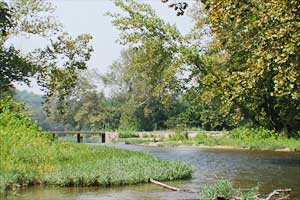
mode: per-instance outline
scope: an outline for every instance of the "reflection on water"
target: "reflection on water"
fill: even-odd
[[[300,199],[300,153],[283,153],[267,151],[226,150],[215,149],[207,149],[187,147],[169,148],[147,147],[117,144],[112,146],[133,150],[149,152],[156,156],[165,159],[177,160],[190,163],[194,169],[193,178],[189,180],[179,181],[168,183],[174,186],[199,191],[206,185],[211,184],[222,178],[231,180],[235,186],[246,189],[260,184],[261,192],[265,193],[280,188],[293,188],[293,199]],[[144,199],[148,200],[165,199],[189,199],[197,197],[197,193],[182,193],[174,192],[163,189],[151,184],[145,184],[132,186],[107,188],[48,188],[34,188],[26,189],[17,196],[8,198],[12,200],[17,199],[34,199],[53,200],[51,199],[67,200],[76,199],[81,200],[106,200],[129,199]]]

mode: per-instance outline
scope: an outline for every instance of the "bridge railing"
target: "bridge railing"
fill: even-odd
[[[83,142],[83,138],[82,135],[86,134],[95,135],[99,135],[100,137],[100,143],[105,143],[106,141],[106,135],[105,131],[49,131],[52,132],[54,137],[56,136],[63,135],[77,135],[77,142],[79,143]]]

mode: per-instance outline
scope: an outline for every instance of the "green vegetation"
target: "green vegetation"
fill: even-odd
[[[181,133],[175,133],[165,140],[161,140],[160,146],[168,146],[189,145],[198,146],[196,145],[219,146],[228,146],[244,148],[257,149],[266,149],[271,150],[286,149],[292,151],[300,151],[300,143],[299,139],[295,138],[289,138],[278,133],[264,128],[249,128],[241,127],[228,132],[224,131],[223,134],[217,135],[209,135],[204,132],[200,132],[193,138],[187,138],[185,134]]]
[[[137,131],[131,130],[120,130],[118,131],[119,137],[120,138],[137,138],[140,136],[135,132]]]
[[[147,139],[127,139],[125,140],[125,144],[131,144],[135,145],[139,144],[143,144],[151,142],[155,142],[157,140],[153,139],[149,139],[151,138]]]
[[[178,141],[176,142],[180,141],[184,141],[188,140],[188,139],[187,135],[177,132],[174,134],[169,135],[169,136],[168,140],[173,141]]]
[[[22,106],[14,103],[10,100],[2,99],[0,102],[0,144],[1,148],[0,161],[0,186],[2,191],[11,190],[29,185],[40,184],[63,186],[92,186],[99,185],[103,186],[145,183],[151,178],[158,180],[173,180],[191,177],[192,170],[189,165],[171,161],[162,160],[145,153],[129,151],[106,147],[92,147],[87,145],[64,142],[53,141],[52,135],[41,131],[40,128],[21,112]]]
[[[256,195],[258,194],[258,189],[259,188],[255,187],[250,190],[246,192],[242,192],[239,190],[235,190],[233,187],[232,183],[226,180],[221,180],[211,186],[209,186],[204,189],[200,192],[200,199],[206,200],[210,200],[214,199],[218,196],[222,196],[226,198],[226,199],[230,199],[232,197],[240,197],[245,200],[255,200],[257,199]]]
[[[0,164],[0,187],[4,190],[35,184],[45,184],[65,186],[114,185],[132,184],[146,182],[151,178],[159,180],[170,180],[190,177],[191,169],[189,165],[157,159],[147,154],[104,147],[92,147],[64,142],[55,141],[50,133],[44,132],[25,115],[21,106],[4,97],[8,94],[24,100],[35,109],[32,113],[43,129],[96,130],[120,130],[120,138],[139,137],[132,130],[146,131],[170,129],[185,130],[191,127],[198,127],[207,130],[231,130],[221,135],[210,136],[200,132],[194,139],[180,133],[172,135],[160,145],[175,145],[179,144],[216,146],[221,145],[243,147],[254,149],[284,149],[300,151],[300,31],[299,0],[282,1],[271,0],[266,3],[261,0],[242,1],[228,0],[210,0],[196,1],[191,12],[195,26],[187,35],[183,35],[176,26],[162,20],[149,5],[132,0],[114,0],[115,5],[119,8],[120,13],[107,13],[111,18],[113,26],[120,31],[118,42],[125,47],[119,59],[113,63],[107,73],[100,75],[96,72],[86,72],[93,48],[90,44],[92,36],[88,34],[83,34],[73,38],[67,33],[53,15],[55,9],[51,2],[36,0],[15,0],[0,3],[0,143],[1,147]],[[25,53],[15,48],[9,43],[10,39],[20,35],[35,36],[48,41],[48,46]],[[38,84],[45,92],[45,98],[36,96],[29,100],[30,95],[17,95],[13,83],[20,82],[29,85],[31,79],[36,79]],[[219,192],[229,196],[235,194],[228,182],[222,182],[200,194],[207,198],[211,198]],[[98,87],[100,82],[111,89],[111,94],[108,98]],[[127,140],[126,143],[138,143],[147,141],[143,140]],[[45,103],[45,112],[41,111],[41,102]],[[203,45],[204,38],[212,39]],[[176,10],[182,10],[172,4]]]
[[[242,1],[228,0],[203,0],[204,5],[195,14],[198,30],[207,24],[211,29],[211,34],[215,39],[199,63],[206,66],[196,75],[199,84],[195,89],[194,96],[200,107],[204,123],[207,127],[220,128],[224,127],[233,128],[249,123],[256,127],[262,126],[271,130],[282,131],[289,133],[300,130],[300,65],[299,61],[300,55],[300,34],[299,30],[300,24],[299,8],[300,4],[299,0],[283,1],[272,0],[267,3],[261,0]]]
[[[62,100],[71,93],[77,82],[78,77],[80,73],[87,69],[87,63],[91,56],[93,49],[89,43],[92,38],[90,34],[82,34],[74,38],[64,31],[62,26],[53,15],[55,8],[50,2],[37,0],[27,0],[25,1],[17,0],[6,2],[1,1],[0,5],[1,16],[0,29],[0,97],[5,93],[13,93],[14,87],[13,83],[17,81],[25,84],[30,85],[30,79],[34,77],[37,81],[37,83],[43,90],[46,94],[46,101],[53,102]],[[21,52],[8,42],[10,38],[21,36],[36,36],[48,41],[48,45],[43,48],[38,48],[28,53]],[[57,109],[62,110],[62,107],[57,107]]]
[[[50,4],[36,4],[37,0],[23,1],[17,0],[9,4],[1,3],[4,18],[1,24],[1,58],[3,69],[0,73],[2,81],[1,88],[12,87],[12,81],[18,81],[28,83],[31,77],[36,77],[47,93],[45,103],[51,120],[62,123],[46,123],[42,116],[36,117],[44,129],[94,130],[98,129],[151,131],[155,130],[176,129],[183,130],[195,127],[211,130],[229,130],[246,125],[252,128],[262,127],[279,132],[282,136],[299,137],[300,125],[299,70],[299,31],[299,16],[296,11],[299,7],[299,1],[286,1],[280,2],[273,0],[265,5],[259,0],[241,2],[218,0],[196,1],[191,10],[195,26],[187,35],[183,35],[175,26],[161,19],[149,5],[132,0],[115,0],[115,5],[121,9],[121,13],[107,13],[111,18],[112,25],[120,32],[119,42],[125,47],[119,59],[112,63],[107,73],[101,75],[95,71],[85,72],[92,48],[89,44],[90,35],[82,35],[74,39],[64,34],[52,42],[52,46],[38,50],[30,57],[8,49],[5,43],[9,37],[23,33],[41,35],[57,33],[61,34],[61,28],[57,22],[44,20],[39,14],[43,10],[47,16],[52,16],[54,9]],[[102,84],[109,87],[112,94],[108,97],[96,86]],[[57,66],[57,57],[66,56],[64,67]],[[27,13],[31,13],[34,20],[27,22]],[[205,44],[200,43],[207,37],[212,39]],[[40,30],[35,30],[34,22],[39,24]],[[23,9],[31,11],[25,13]],[[25,23],[29,27],[22,27]],[[21,69],[17,66],[25,66]]]
[[[259,128],[255,129],[251,128],[238,128],[226,133],[221,136],[208,136],[204,133],[201,133],[196,136],[194,140],[199,144],[214,146],[220,145],[231,146],[254,149],[271,149],[269,150],[283,149],[287,148],[292,151],[300,151],[300,142],[298,139],[285,137],[273,131],[268,130],[264,128]]]

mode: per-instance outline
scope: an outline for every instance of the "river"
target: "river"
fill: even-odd
[[[193,177],[189,180],[166,182],[170,185],[195,191],[200,191],[206,185],[212,184],[222,178],[231,180],[236,188],[247,189],[259,185],[261,193],[268,193],[275,189],[284,188],[293,188],[293,199],[300,199],[300,153],[286,152],[240,150],[218,149],[210,149],[190,147],[174,147],[170,148],[137,146],[133,145],[115,144],[110,146],[138,151],[142,151],[149,152],[158,157],[165,159],[176,160],[189,163],[193,166],[194,170]],[[17,196],[11,196],[7,199],[16,200],[14,199],[29,200],[72,200],[117,200],[121,199],[125,200],[129,199],[138,200],[143,199],[147,200],[168,199],[188,199],[197,198],[198,193],[192,193],[174,192],[164,189],[152,184],[141,184],[132,186],[105,188],[97,188],[93,187],[87,188],[67,188],[45,187],[33,187],[20,192]]]

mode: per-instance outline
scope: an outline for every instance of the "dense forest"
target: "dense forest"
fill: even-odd
[[[119,43],[125,46],[120,58],[113,63],[106,74],[95,73],[88,70],[87,62],[90,58],[93,49],[89,42],[93,36],[86,34],[73,38],[63,31],[62,25],[52,17],[54,9],[50,3],[36,0],[28,1],[13,1],[9,4],[1,2],[1,29],[0,76],[1,98],[6,98],[7,94],[15,95],[17,99],[25,100],[30,107],[28,109],[44,129],[75,129],[79,130],[104,129],[156,130],[177,128],[184,129],[195,127],[210,130],[233,129],[240,126],[253,127],[262,127],[293,136],[299,136],[300,126],[300,2],[295,0],[277,1],[273,0],[263,4],[260,0],[248,1],[223,1],[211,0],[195,1],[189,5],[191,16],[195,25],[189,33],[183,36],[175,26],[161,19],[149,5],[132,0],[126,1],[116,0],[115,5],[121,9],[120,13],[107,13],[113,25],[120,32]],[[19,34],[38,35],[51,41],[49,46],[34,51],[26,55],[13,47],[5,45],[8,39]],[[14,90],[13,83],[17,81],[29,84],[33,76],[45,93],[43,99],[38,96]],[[109,88],[109,95],[100,90],[95,82],[99,82]],[[211,38],[203,44],[206,37]],[[44,17],[39,14],[48,13]]]

